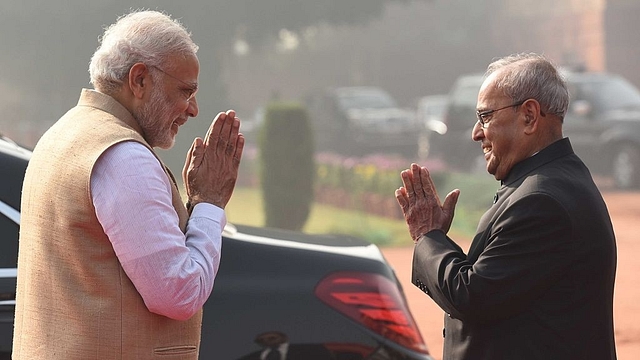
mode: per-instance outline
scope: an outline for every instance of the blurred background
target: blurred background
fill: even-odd
[[[481,74],[492,59],[518,52],[541,52],[562,67],[575,72],[620,74],[626,86],[624,90],[639,99],[636,87],[640,85],[640,74],[637,70],[640,48],[639,26],[640,2],[631,0],[301,0],[128,1],[110,0],[89,3],[79,0],[27,1],[1,3],[0,11],[0,133],[27,147],[33,147],[44,131],[78,101],[80,88],[89,87],[88,64],[104,28],[132,9],[158,9],[178,18],[192,33],[200,48],[201,73],[198,100],[201,114],[181,128],[175,148],[160,153],[170,167],[179,174],[191,139],[204,134],[216,112],[232,108],[238,112],[248,141],[237,196],[229,210],[231,220],[265,225],[256,199],[247,200],[253,213],[239,206],[244,188],[260,190],[260,148],[257,141],[270,103],[287,102],[300,104],[308,112],[316,172],[313,182],[316,202],[355,211],[365,221],[369,214],[397,220],[399,215],[392,191],[400,185],[398,173],[414,161],[429,165],[442,188],[463,187],[476,194],[469,207],[469,225],[460,220],[455,227],[471,235],[478,213],[486,208],[497,184],[482,172],[483,164],[462,160],[477,159],[480,152],[467,133],[475,121],[473,110],[478,83],[466,88],[459,83],[471,74]],[[331,224],[326,230],[313,229],[314,209],[304,231],[350,231],[374,241],[395,242],[399,236],[386,227],[363,234]],[[456,131],[451,104],[465,102],[471,107],[459,115],[461,135],[449,139],[441,135]],[[446,145],[466,150],[458,155]]]
[[[412,245],[393,193],[401,185],[399,173],[413,162],[428,165],[441,197],[455,187],[462,190],[450,236],[467,247],[480,216],[488,208],[499,185],[484,169],[479,146],[470,140],[470,130],[475,122],[475,102],[482,74],[492,59],[519,52],[541,52],[562,68],[569,82],[573,105],[565,121],[566,134],[594,173],[612,214],[619,244],[619,268],[616,292],[616,332],[621,358],[635,359],[640,352],[639,291],[632,276],[638,272],[637,220],[640,212],[640,97],[640,36],[640,0],[157,0],[100,0],[25,0],[0,3],[0,134],[30,148],[62,114],[77,103],[81,88],[89,86],[88,64],[104,28],[132,9],[159,9],[179,19],[191,32],[200,49],[200,88],[197,98],[201,113],[181,128],[174,149],[159,152],[174,173],[180,174],[188,147],[195,136],[203,136],[217,111],[236,109],[248,140],[235,193],[226,210],[230,223],[287,227],[310,233],[345,233],[385,246],[389,259],[392,249]],[[434,309],[437,324],[419,325],[437,356],[441,339],[439,309]],[[418,315],[434,303],[407,284],[407,294]],[[396,266],[402,281],[409,280],[410,247]],[[289,197],[281,210],[270,210],[265,193]],[[299,145],[280,154],[272,146],[266,156],[267,145]],[[283,213],[284,222],[274,225],[265,214]],[[277,119],[290,121],[283,131],[275,126]],[[305,199],[302,209],[294,206],[296,194]],[[311,168],[309,177],[290,181]],[[293,108],[299,116],[279,115]],[[281,190],[264,190],[265,182]],[[291,152],[309,157],[287,157]],[[285,223],[294,216],[297,224]],[[302,121],[309,126],[292,127]]]
[[[633,0],[323,0],[286,0],[138,1],[106,0],[88,3],[80,0],[41,1],[25,0],[18,2],[3,2],[0,6],[0,59],[1,69],[0,84],[3,133],[32,144],[47,126],[77,101],[79,87],[88,86],[88,63],[104,27],[131,9],[146,8],[162,10],[180,19],[189,29],[200,46],[199,56],[202,64],[200,102],[202,116],[195,121],[205,123],[218,109],[232,107],[248,120],[259,107],[275,96],[288,99],[300,99],[316,90],[332,86],[370,85],[384,88],[403,106],[412,107],[421,96],[447,93],[458,75],[482,71],[493,58],[516,52],[542,52],[561,65],[579,65],[590,71],[609,71],[623,75],[636,85],[640,85],[640,74],[636,69],[640,52],[637,17],[640,12],[640,4]]]
[[[498,184],[484,173],[479,148],[469,138],[479,82],[467,80],[482,73],[493,58],[519,52],[543,53],[555,63],[576,73],[618,73],[624,86],[621,91],[636,101],[634,111],[638,113],[640,76],[637,67],[640,51],[639,23],[640,1],[626,0],[255,0],[126,1],[110,0],[89,3],[78,0],[2,2],[0,11],[0,133],[19,143],[32,148],[45,130],[77,102],[81,87],[89,87],[88,64],[104,28],[132,9],[159,9],[179,19],[193,34],[201,64],[199,103],[200,115],[181,128],[175,148],[160,154],[175,173],[180,173],[185,155],[193,137],[203,135],[216,113],[233,107],[238,113],[248,142],[236,193],[228,210],[231,221],[265,226],[261,193],[260,134],[270,104],[286,102],[300,105],[306,111],[312,134],[308,142],[313,149],[314,168],[312,210],[302,229],[309,232],[347,232],[385,245],[406,241],[406,232],[392,192],[401,185],[398,173],[412,162],[428,164],[442,193],[456,187],[474,196],[464,197],[453,228],[464,236],[472,236],[478,216],[486,209]],[[631,154],[622,160],[622,172],[637,166],[639,135],[632,139]],[[327,220],[338,208],[351,211],[337,222]],[[616,94],[603,98],[605,103],[622,95]],[[596,107],[595,102],[586,104],[587,113]],[[627,178],[636,179],[637,168]]]
[[[590,72],[608,72],[620,74],[635,86],[640,85],[640,73],[636,70],[640,52],[637,17],[640,13],[640,2],[632,0],[328,0],[293,0],[135,1],[107,0],[89,3],[79,0],[2,2],[0,9],[0,133],[30,148],[51,124],[77,102],[80,87],[89,87],[88,63],[104,27],[132,9],[157,9],[175,16],[191,31],[200,48],[201,73],[198,97],[200,116],[181,128],[176,147],[161,154],[170,167],[178,173],[192,138],[204,133],[215,113],[230,108],[237,110],[249,143],[247,158],[259,156],[252,147],[256,142],[267,104],[273,101],[298,101],[308,109],[314,129],[316,151],[359,157],[371,154],[400,154],[408,161],[420,161],[438,169],[448,166],[433,155],[439,152],[437,134],[447,131],[440,121],[447,101],[456,80],[465,74],[482,73],[491,59],[517,52],[541,52],[559,65]],[[474,120],[473,112],[467,111],[469,129]],[[466,97],[475,104],[475,88]],[[350,109],[356,102],[366,111]],[[257,179],[241,179],[242,183],[255,183]]]

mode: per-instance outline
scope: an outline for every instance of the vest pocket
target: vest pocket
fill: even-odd
[[[190,354],[197,352],[197,347],[192,345],[182,345],[180,346],[175,346],[156,348],[154,350],[154,354],[160,356],[170,356]]]

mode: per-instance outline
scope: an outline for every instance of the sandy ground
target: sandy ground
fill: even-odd
[[[640,230],[640,193],[626,193],[606,191],[603,194],[611,215],[617,240],[618,252],[618,261],[614,305],[615,327],[618,360],[631,360],[640,359],[640,287],[633,276],[640,273],[640,239],[638,239],[638,230]],[[398,248],[382,248],[383,253],[395,270],[398,277],[402,283],[410,308],[432,356],[438,360],[442,360],[442,351],[443,341],[442,334],[443,314],[441,309],[427,296],[410,283],[411,262],[413,247],[409,246]],[[464,247],[469,244],[460,244]]]

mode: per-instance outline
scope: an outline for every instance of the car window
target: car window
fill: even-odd
[[[633,86],[622,78],[616,77],[605,77],[607,78],[591,79],[576,81],[575,86],[574,100],[587,100],[593,107],[596,112],[603,112],[618,109],[640,108],[640,92]]]
[[[387,94],[379,92],[364,92],[360,93],[352,92],[354,93],[343,94],[339,94],[338,101],[342,110],[357,109],[376,109],[396,107],[395,101]]]
[[[464,86],[457,89],[454,93],[452,98],[453,100],[453,104],[457,106],[466,106],[471,107],[475,109],[477,102],[478,95],[481,84],[476,86]]]
[[[445,120],[446,120],[449,131],[469,131],[476,121],[475,109],[476,109],[478,94],[482,83],[469,83],[468,80],[465,84],[457,86],[453,91],[451,95],[451,103],[448,108],[448,114]]]
[[[418,111],[424,119],[432,117],[441,117],[444,112],[446,108],[446,103],[443,99],[442,101],[429,101],[421,102],[419,106],[419,110]]]
[[[17,264],[18,243],[19,227],[16,223],[3,214],[0,214],[0,268],[16,268]]]

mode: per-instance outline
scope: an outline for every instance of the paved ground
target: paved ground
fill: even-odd
[[[640,229],[640,193],[627,193],[605,192],[604,196],[609,208],[617,238],[618,252],[618,263],[615,294],[614,314],[615,318],[617,352],[619,360],[631,360],[640,359],[640,288],[637,277],[640,272],[640,241],[639,237]],[[394,268],[404,288],[413,315],[433,357],[438,360],[442,359],[442,333],[443,313],[429,297],[425,295],[410,283],[411,260],[413,248],[409,246],[400,248],[386,248],[382,249],[385,256]],[[469,245],[462,243],[463,248]]]

